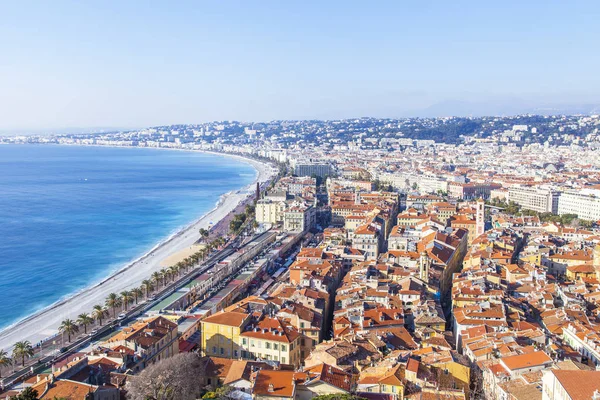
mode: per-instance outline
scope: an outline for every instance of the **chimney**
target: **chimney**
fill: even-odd
[[[274,393],[274,386],[271,382],[268,387],[268,392],[272,393],[273,391]]]

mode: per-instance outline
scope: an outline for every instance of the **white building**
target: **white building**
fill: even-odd
[[[560,196],[558,203],[558,215],[571,214],[576,214],[580,219],[592,221],[600,220],[600,190],[586,189],[579,191],[573,191],[563,192]]]
[[[537,187],[518,186],[508,188],[508,200],[519,204],[521,207],[541,213],[549,212],[554,214],[558,214],[558,207],[560,192],[554,191],[550,189],[546,189]]]

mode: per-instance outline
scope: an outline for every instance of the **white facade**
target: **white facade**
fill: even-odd
[[[581,191],[571,191],[562,193],[559,199],[558,206],[558,215],[571,214],[576,214],[580,219],[592,221],[600,220],[600,190],[583,190]]]
[[[549,212],[554,214],[558,214],[558,205],[560,193],[552,190],[534,187],[516,186],[508,189],[508,200],[519,204],[521,207],[541,213]]]

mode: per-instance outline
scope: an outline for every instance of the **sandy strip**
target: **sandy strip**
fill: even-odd
[[[256,179],[253,183],[240,190],[223,195],[217,207],[155,248],[150,252],[101,282],[32,315],[0,332],[0,349],[9,349],[16,341],[27,340],[34,344],[57,333],[58,327],[62,321],[68,318],[75,320],[79,314],[91,312],[94,305],[103,304],[107,295],[112,292],[117,293],[140,285],[143,280],[149,278],[153,272],[165,267],[160,263],[166,259],[189,248],[199,239],[199,228],[208,228],[211,221],[215,223],[223,218],[248,196],[255,192]],[[269,179],[273,173],[271,166],[254,160],[236,156],[228,156],[250,164],[258,171],[257,180],[261,183]]]

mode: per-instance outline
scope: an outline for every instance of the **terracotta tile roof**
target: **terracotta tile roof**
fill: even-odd
[[[281,370],[260,370],[257,374],[253,389],[253,395],[280,397],[286,397],[290,398],[294,396],[295,392],[295,385],[306,382],[307,377],[307,373]]]
[[[592,398],[592,396],[596,390],[600,390],[600,371],[589,371],[567,370],[553,370],[552,372],[563,387],[572,400],[587,400]]]
[[[342,369],[323,363],[304,369],[304,372],[308,374],[309,380],[303,384],[307,386],[317,381],[322,381],[348,392],[351,390],[352,382],[352,375],[343,371]]]
[[[209,316],[203,319],[202,322],[223,325],[238,327],[242,326],[244,322],[249,315],[245,313],[233,312],[219,312],[219,313]]]
[[[516,355],[502,358],[500,362],[504,364],[504,365],[508,370],[512,371],[525,368],[529,368],[553,363],[552,360],[544,351],[534,351],[534,352]]]

